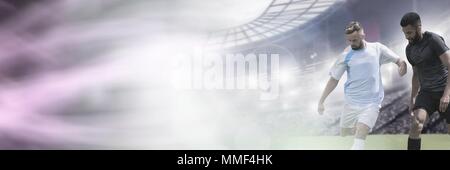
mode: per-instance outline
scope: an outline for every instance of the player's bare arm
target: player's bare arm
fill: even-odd
[[[407,66],[406,62],[402,59],[398,59],[396,63],[395,63],[398,67],[398,72],[400,76],[404,76],[407,72]]]
[[[448,76],[446,86],[443,95],[440,100],[439,111],[441,112],[445,112],[447,109],[450,99],[450,76]],[[439,56],[440,59],[445,66],[447,66],[447,69],[450,69],[448,68],[450,65],[450,51],[446,51],[446,52]]]
[[[339,80],[333,79],[335,78],[330,77],[326,86],[319,101],[318,108],[318,112],[321,116],[322,115],[325,109],[324,108],[324,102],[331,92],[335,89],[338,84]]]
[[[416,70],[417,68],[413,66],[413,73],[412,80],[411,97],[410,101],[409,114],[410,112],[411,116],[414,116],[413,111],[415,104],[415,99],[418,93],[420,86],[420,84],[417,76],[417,72]]]

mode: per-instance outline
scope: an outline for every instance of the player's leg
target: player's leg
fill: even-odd
[[[411,123],[408,141],[408,150],[420,150],[421,144],[421,140],[420,135],[422,132],[424,124],[427,118],[427,112],[426,110],[422,108],[418,108],[413,111],[414,112],[414,116],[411,116]]]
[[[341,130],[340,134],[342,137],[349,136],[353,136],[355,133],[355,128],[341,128]]]
[[[357,121],[357,116],[354,108],[346,104],[340,117],[340,126],[341,128],[340,135],[343,137],[351,135],[352,137],[355,133],[355,125]]]
[[[363,150],[365,146],[365,141],[370,129],[369,126],[368,126],[363,123],[358,122],[356,126],[356,131],[354,140],[353,145],[352,144],[351,150]]]
[[[359,116],[358,121],[356,125],[356,131],[353,145],[351,149],[354,150],[363,150],[365,147],[365,141],[368,134],[369,134],[370,130],[375,124],[379,114],[379,108],[381,108],[377,105],[373,105],[369,107],[364,109],[363,109]]]
[[[356,129],[355,138],[365,140],[369,132],[370,128],[366,124],[358,122],[356,126]]]

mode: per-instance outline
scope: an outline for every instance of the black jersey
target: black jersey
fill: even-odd
[[[429,32],[425,32],[422,39],[420,41],[408,44],[406,48],[406,55],[409,62],[412,66],[416,68],[416,73],[418,77],[420,85],[420,90],[429,91],[433,92],[444,91],[446,84],[448,73],[447,67],[443,64],[439,57],[441,55],[449,49],[446,45],[443,38],[435,33]]]

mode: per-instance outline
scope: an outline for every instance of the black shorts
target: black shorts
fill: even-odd
[[[446,119],[447,124],[450,124],[450,107],[447,107],[447,109],[444,113],[440,112],[439,111],[440,100],[443,94],[443,90],[442,92],[436,92],[420,91],[416,98],[415,103],[415,107],[412,109],[415,110],[421,108],[426,110],[428,114],[429,115],[430,115],[437,111],[439,112],[440,116]]]

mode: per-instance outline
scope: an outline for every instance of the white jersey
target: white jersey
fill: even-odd
[[[330,76],[338,81],[346,70],[347,72],[347,82],[346,80],[344,91],[347,104],[359,106],[374,104],[380,105],[384,97],[384,91],[381,78],[380,65],[387,63],[395,63],[399,58],[394,52],[382,44],[377,42],[373,43],[365,42],[365,47],[358,50],[354,50],[349,47],[347,47],[337,60],[330,71]]]

